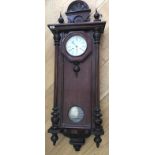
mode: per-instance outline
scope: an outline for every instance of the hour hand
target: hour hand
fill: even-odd
[[[75,46],[77,46],[74,42],[73,40],[72,44]]]

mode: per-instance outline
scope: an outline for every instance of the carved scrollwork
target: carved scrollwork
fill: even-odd
[[[87,5],[88,4],[83,1],[79,0],[80,1],[73,1],[69,6],[67,10],[67,12],[71,12],[84,11],[89,9],[89,6]]]
[[[76,0],[78,1],[73,1],[69,6],[66,13],[68,19],[68,23],[77,23],[86,22],[90,21],[90,15],[91,9],[90,11],[88,4],[81,0]]]

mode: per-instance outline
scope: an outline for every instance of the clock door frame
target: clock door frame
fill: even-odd
[[[92,40],[89,38],[91,37],[89,34],[82,31],[75,31],[77,32],[72,32],[67,34],[62,40],[62,47],[64,56],[63,67],[63,95],[63,101],[61,104],[65,106],[62,106],[62,112],[66,113],[61,117],[63,121],[61,127],[64,128],[79,128],[87,129],[91,130],[92,122],[91,116],[92,108],[92,80],[92,56],[91,58],[93,44]],[[64,52],[67,53],[65,46],[68,39],[76,35],[80,35],[85,38],[88,45],[88,47],[83,55],[75,57],[69,55],[69,57],[64,54]],[[68,114],[68,110],[73,106],[78,106],[82,108],[85,114],[84,119],[78,123],[74,123],[70,121],[69,122]],[[77,76],[73,68],[77,65],[74,63],[78,63],[78,66],[80,69]],[[68,122],[69,123],[64,123],[64,122]],[[68,103],[71,102],[73,103]]]
[[[91,38],[90,38],[91,36],[86,32],[79,30],[81,31],[72,31],[70,32],[63,38],[62,43],[62,52],[67,59],[71,62],[81,62],[83,61],[91,54],[92,50],[92,46],[93,42]],[[83,55],[77,56],[72,56],[69,54],[68,53],[66,49],[66,44],[69,39],[74,36],[75,36],[78,35],[82,37],[86,40],[87,44],[87,48],[85,52],[86,53],[81,54]]]

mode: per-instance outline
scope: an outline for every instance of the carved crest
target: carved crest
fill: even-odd
[[[89,18],[91,10],[90,10],[88,5],[84,1],[78,0],[74,1],[69,5],[69,6],[66,13],[68,19],[68,23],[75,23],[86,22],[90,21],[90,18]]]

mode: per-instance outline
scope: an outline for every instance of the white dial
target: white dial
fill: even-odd
[[[85,53],[85,52],[87,48],[87,44],[86,40],[82,37],[78,35],[72,37],[67,41],[66,45],[66,49],[69,55],[70,54],[72,56],[79,56]]]

